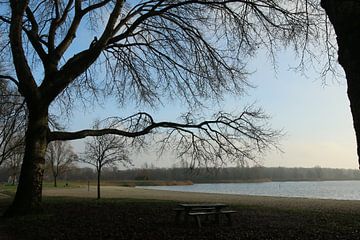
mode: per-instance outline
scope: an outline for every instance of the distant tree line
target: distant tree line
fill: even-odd
[[[255,181],[259,180],[282,181],[318,180],[360,180],[360,173],[358,170],[346,169],[338,169],[314,167],[315,168],[295,168],[273,167],[268,168],[264,167],[229,167],[231,168],[209,169],[201,169],[191,170],[187,168],[162,168],[148,169],[144,168],[140,169],[133,169],[118,171],[108,176],[115,180],[127,180],[131,179],[138,180],[176,180],[180,181],[189,180],[195,182],[220,182],[225,181],[229,182],[234,181]],[[107,176],[104,175],[105,180]]]
[[[191,181],[195,183],[208,182],[225,182],[248,181],[285,181],[330,180],[360,180],[360,171],[351,169],[339,169],[315,167],[313,168],[295,168],[273,167],[233,167],[217,169],[201,169],[191,170],[188,168],[157,168],[146,166],[147,167],[124,170],[119,170],[115,167],[105,167],[102,171],[102,179],[118,181],[123,180],[149,180],[178,181]],[[73,166],[65,174],[59,177],[59,180],[64,180],[65,178],[70,181],[80,180],[78,181],[97,180],[97,173],[95,169],[86,167],[84,168]],[[10,175],[11,169],[4,167],[0,169],[0,181],[5,182]],[[53,177],[49,170],[45,175],[46,180],[51,181]]]

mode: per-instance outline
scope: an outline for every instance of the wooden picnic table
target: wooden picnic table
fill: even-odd
[[[200,203],[192,204],[186,203],[182,203],[177,205],[180,207],[182,207],[186,209],[190,209],[203,208],[212,208],[221,209],[228,206],[227,204],[221,203]]]
[[[177,223],[179,222],[181,215],[184,215],[184,222],[187,223],[188,221],[188,217],[191,216],[195,217],[199,228],[201,225],[200,216],[204,216],[208,217],[210,215],[214,215],[215,217],[215,223],[218,224],[220,223],[220,215],[222,214],[226,215],[228,219],[228,222],[231,226],[231,218],[230,214],[235,213],[237,211],[229,210],[224,211],[223,209],[229,206],[228,205],[223,203],[182,203],[177,205],[179,206],[173,210],[177,211],[176,212],[176,219],[175,219]]]

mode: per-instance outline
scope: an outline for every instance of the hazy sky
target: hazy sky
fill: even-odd
[[[249,90],[246,97],[226,97],[226,101],[221,104],[225,111],[239,112],[245,105],[255,103],[263,108],[273,118],[269,121],[274,128],[283,130],[285,134],[281,141],[281,148],[284,152],[273,151],[261,157],[261,161],[264,166],[304,167],[312,167],[316,166],[336,168],[358,168],[355,137],[352,125],[352,121],[349,104],[346,93],[346,80],[340,77],[336,79],[327,81],[325,86],[318,72],[306,69],[303,74],[289,69],[298,63],[291,50],[278,53],[276,71],[264,53],[260,53],[250,61],[247,70],[254,73],[249,76],[249,82],[257,87]],[[111,116],[119,116],[123,117],[141,111],[147,111],[153,114],[156,121],[169,120],[176,121],[181,112],[186,111],[180,103],[170,103],[155,110],[147,108],[137,107],[130,105],[124,108],[117,108],[117,104],[110,100],[105,103],[103,108],[88,109],[84,112],[82,108],[75,109],[72,121],[69,125],[70,130],[79,130],[91,127],[91,122],[96,119],[101,119]],[[144,161],[163,167],[170,166],[177,162],[174,154],[169,153],[160,158],[151,150],[145,153],[134,155],[133,159],[136,166],[141,166]],[[74,44],[68,53],[70,57],[81,48],[87,48],[94,35],[83,29],[78,35]],[[84,145],[79,141],[73,141],[75,148],[81,151]],[[218,106],[214,111],[220,110]],[[341,66],[338,71],[342,71]]]
[[[261,161],[264,166],[307,167],[312,167],[316,166],[336,168],[358,168],[357,161],[355,139],[348,100],[346,94],[346,86],[345,79],[339,78],[334,81],[328,81],[325,87],[318,73],[313,71],[305,71],[306,75],[289,69],[296,64],[290,52],[279,53],[276,72],[266,57],[260,54],[250,62],[248,70],[255,72],[249,78],[250,82],[258,87],[248,90],[248,95],[244,97],[228,97],[222,105],[226,111],[232,111],[241,110],[243,106],[254,102],[272,116],[271,125],[275,128],[284,130],[285,134],[281,141],[281,148],[284,152],[273,151],[261,157]],[[74,114],[72,130],[78,130],[89,126],[92,120],[109,116],[125,116],[144,109],[132,106],[120,109],[116,108],[116,104],[110,100],[104,107],[91,109],[86,113]],[[150,150],[145,153],[133,155],[135,166],[141,166],[145,161],[161,167],[172,166],[176,161],[174,155],[170,153],[160,158]],[[147,109],[155,115],[155,121],[166,120],[175,120],[179,113],[185,110],[180,107],[181,104],[171,103],[155,110]],[[81,149],[81,144],[78,141],[74,142],[76,148]]]
[[[265,166],[310,167],[316,166],[338,168],[358,168],[356,153],[355,136],[352,125],[352,121],[349,104],[346,93],[346,80],[343,78],[339,78],[334,81],[327,81],[326,87],[319,77],[319,73],[311,71],[307,71],[307,77],[303,76],[299,73],[289,70],[289,64],[293,64],[289,56],[282,54],[278,60],[279,67],[275,77],[270,65],[266,63],[266,59],[257,59],[253,62],[258,64],[257,72],[250,78],[259,86],[252,92],[252,96],[267,112],[273,116],[272,122],[275,127],[282,128],[286,131],[286,135],[282,141],[283,154],[278,154],[274,153],[268,154],[263,162]]]

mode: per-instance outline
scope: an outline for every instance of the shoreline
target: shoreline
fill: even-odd
[[[101,189],[101,194],[102,198],[140,199],[143,200],[160,200],[180,202],[220,202],[232,205],[242,205],[255,207],[257,206],[286,209],[299,209],[319,211],[337,211],[354,213],[355,212],[360,213],[360,200],[344,200],[322,199],[299,198],[283,197],[259,196],[227,194],[205,193],[201,193],[174,191],[157,190],[125,187],[111,186],[103,186]],[[61,189],[43,189],[43,196],[65,197],[96,198],[96,187],[90,187],[90,192],[85,185],[79,188]]]

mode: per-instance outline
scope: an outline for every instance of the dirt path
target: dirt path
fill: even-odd
[[[322,211],[324,210],[348,212],[360,212],[360,201],[334,200],[310,199],[300,198],[271,197],[236,195],[201,193],[194,193],[144,189],[127,187],[107,186],[103,186],[101,189],[102,198],[122,198],[145,199],[171,200],[179,202],[222,202],[232,204],[239,204],[251,206],[263,206],[280,208],[299,209],[310,209]],[[88,192],[87,187],[80,187],[82,188],[58,189],[45,189],[43,192],[45,196],[64,196],[81,197],[96,198],[96,188],[92,186]]]

